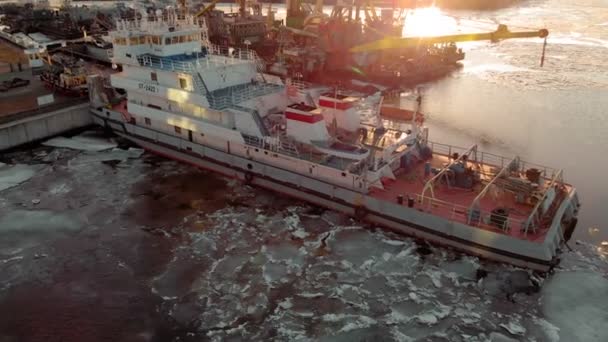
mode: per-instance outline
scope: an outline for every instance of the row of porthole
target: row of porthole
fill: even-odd
[[[257,148],[255,148],[255,152],[259,152],[259,149]],[[267,155],[268,155],[268,151],[264,151],[264,154]],[[278,154],[274,153],[276,154],[273,154],[274,157],[278,157]]]

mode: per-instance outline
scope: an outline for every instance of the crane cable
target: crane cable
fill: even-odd
[[[544,40],[542,51],[541,58],[540,67],[543,67],[544,65],[545,55],[547,43],[547,37],[545,37]]]

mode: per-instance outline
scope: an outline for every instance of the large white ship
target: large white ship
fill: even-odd
[[[127,98],[115,105],[99,103],[95,91],[91,91],[94,121],[151,152],[207,169],[322,206],[343,212],[398,232],[485,258],[546,272],[559,263],[559,253],[575,229],[579,203],[574,187],[564,182],[562,171],[532,164],[517,158],[506,158],[479,151],[476,146],[464,149],[428,141],[428,130],[416,114],[408,129],[398,130],[367,123],[375,112],[363,114],[359,107],[368,99],[310,86],[286,85],[278,78],[263,74],[255,54],[247,50],[220,51],[208,42],[205,26],[184,10],[168,10],[143,14],[141,20],[117,21],[116,30],[110,33],[113,40],[113,63],[122,65],[122,72],[110,76],[112,86],[126,90]]]

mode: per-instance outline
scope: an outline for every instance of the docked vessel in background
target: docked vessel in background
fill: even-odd
[[[204,18],[203,24],[207,27],[210,42],[216,45],[229,48],[253,49],[260,56],[265,59],[272,59],[276,53],[278,48],[278,44],[275,32],[281,24],[281,20],[275,20],[274,13],[269,5],[265,14],[263,14],[263,8],[261,3],[256,0],[238,0],[238,11],[234,13],[230,13],[214,8],[220,0],[213,0],[207,5],[202,5],[195,16],[199,18]]]
[[[559,253],[574,231],[580,206],[575,188],[564,181],[562,171],[526,162],[517,157],[507,158],[483,152],[476,147],[462,148],[429,141],[429,132],[417,110],[412,111],[408,122],[390,126],[379,116],[381,97],[341,92],[334,88],[282,80],[265,72],[253,50],[235,50],[228,56],[209,41],[207,29],[183,7],[177,10],[167,10],[133,20],[119,20],[111,33],[114,43],[113,63],[122,65],[122,72],[111,75],[111,86],[126,91],[126,97],[120,101],[110,100],[98,77],[90,77],[91,109],[95,122],[151,152],[240,179],[248,183],[324,206],[420,239],[454,248],[470,254],[540,271],[550,271],[559,261]]]
[[[86,96],[88,92],[87,79],[87,71],[83,61],[68,55],[57,53],[52,56],[50,62],[46,64],[39,78],[44,82],[45,86],[54,91],[64,95],[77,97]]]
[[[512,32],[504,25],[499,25],[497,30],[493,32],[426,37],[402,37],[402,32],[407,16],[408,10],[417,6],[418,2],[406,1],[394,2],[391,7],[378,9],[375,5],[386,5],[385,3],[369,0],[351,0],[337,2],[329,16],[323,13],[323,0],[318,1],[314,8],[300,0],[288,0],[286,26],[279,38],[281,46],[277,58],[270,67],[271,72],[278,75],[298,75],[301,79],[314,82],[350,84],[352,79],[376,83],[389,88],[407,87],[441,78],[460,67],[459,63],[465,56],[462,50],[456,46],[456,42],[483,40],[496,41],[513,38],[536,37],[545,38],[548,34],[547,30]]]
[[[1,17],[0,22],[0,38],[22,48],[32,68],[38,70],[43,66],[48,54],[52,54],[56,52],[67,52],[87,58],[109,63],[110,59],[111,43],[104,41],[104,37],[111,28],[114,21],[113,16],[122,17],[130,17],[133,11],[122,6],[114,8],[91,8],[84,6],[71,6],[70,1],[65,1],[60,9],[50,8],[48,1],[39,0],[33,3],[20,4],[8,3],[0,6]]]

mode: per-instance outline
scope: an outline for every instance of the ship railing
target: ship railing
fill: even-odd
[[[545,212],[540,209],[545,203],[546,198],[548,197],[549,191],[554,185],[558,184],[563,183],[562,176],[562,172],[560,169],[553,177],[548,185],[541,198],[539,199],[534,208],[526,220],[523,226],[523,229],[526,235],[530,227],[535,234],[536,228],[539,224]],[[556,192],[554,196],[559,196]]]
[[[214,55],[225,56],[243,60],[256,61],[256,62],[260,59],[257,55],[254,50],[250,49],[242,49],[216,45],[211,43],[207,48],[209,54]]]
[[[140,65],[159,69],[175,71],[177,72],[192,73],[196,71],[203,70],[214,67],[242,63],[242,60],[231,58],[225,58],[209,55],[202,57],[197,56],[191,60],[183,61],[175,60],[171,58],[144,55],[137,58]]]
[[[193,63],[189,62],[179,61],[174,60],[170,58],[165,58],[154,56],[145,55],[138,57],[138,61],[141,66],[145,66],[158,69],[168,70],[181,72],[190,73],[196,70]]]
[[[416,193],[415,198],[416,205],[425,212],[447,218],[450,220],[474,227],[495,229],[507,234],[513,230],[517,229],[524,230],[525,226],[526,220],[507,215],[503,215],[485,210],[474,210],[464,206],[426,196]]]
[[[161,16],[150,16],[145,19],[120,19],[116,21],[115,29],[119,31],[140,30],[144,31],[173,28],[177,30],[182,29],[199,29],[198,23],[194,17],[190,16],[166,15]]]
[[[487,152],[476,151],[472,154],[470,159],[468,160],[477,162],[481,164],[497,168],[497,172],[509,164],[513,159],[513,157],[506,157]],[[540,171],[542,176],[546,179],[549,180],[553,179],[560,170],[546,166],[525,161],[520,159],[516,166],[518,172],[522,173],[531,168],[534,168]],[[461,155],[467,151],[467,148],[446,144],[428,141],[428,145],[434,153],[446,156],[452,158],[455,152]]]
[[[303,90],[311,88],[312,84],[307,82],[295,79],[287,79],[286,81],[286,85],[293,87],[294,87],[299,90]]]
[[[222,109],[262,96],[266,95],[278,90],[280,86],[268,83],[257,83],[242,89],[234,89],[227,93],[216,95],[210,92],[208,97],[211,106],[217,109]]]
[[[247,145],[265,150],[272,152],[278,152],[282,154],[291,156],[299,159],[306,160],[312,160],[312,158],[307,158],[307,155],[301,155],[298,151],[295,145],[292,141],[287,141],[280,137],[267,137],[265,138],[241,133]]]

